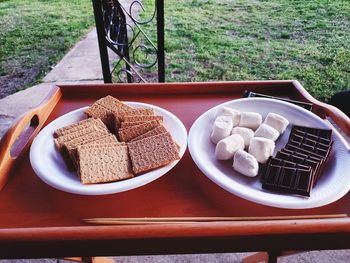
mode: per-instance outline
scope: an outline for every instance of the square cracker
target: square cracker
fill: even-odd
[[[115,129],[117,132],[120,127],[120,124],[123,120],[124,116],[146,115],[152,116],[156,115],[154,109],[150,108],[131,108],[133,109],[125,110],[116,110],[114,113],[114,121]]]
[[[160,125],[160,122],[158,120],[154,120],[152,121],[144,122],[144,123],[126,128],[119,129],[118,134],[119,140],[122,141],[127,142],[151,130],[155,128]]]
[[[131,164],[128,153],[128,149],[126,145],[117,145],[109,147],[106,147],[103,145],[100,146],[86,147],[78,147],[77,151],[78,155],[79,163],[79,167],[78,174],[82,183],[85,184],[104,183],[122,180],[134,177],[131,170]]]
[[[70,158],[75,166],[76,169],[78,169],[79,161],[78,162],[77,149],[79,147],[93,147],[102,145],[106,147],[111,146],[119,145],[121,144],[113,134],[109,133],[109,134],[98,137],[93,141],[85,143],[79,146],[75,149],[74,149],[69,152]]]
[[[120,110],[125,111],[130,110],[133,108],[113,97],[109,95],[107,96],[102,98],[93,103],[85,112],[88,116],[101,119],[110,130],[113,130],[115,125],[114,124],[114,112]]]
[[[131,142],[139,140],[146,138],[163,133],[167,132],[167,129],[162,125],[160,125],[155,128],[135,138],[129,141]]]
[[[60,151],[64,144],[65,144],[70,141],[78,138],[85,135],[86,134],[98,131],[104,132],[105,134],[109,134],[107,127],[103,124],[101,120],[97,119],[92,119],[92,121],[86,122],[84,122],[84,124],[78,126],[74,126],[73,128],[61,131],[57,134],[61,134],[59,137],[54,139],[55,145]],[[64,126],[63,128],[60,129],[64,129]]]
[[[66,164],[69,170],[74,170],[74,158],[75,152],[78,146],[86,144],[95,141],[100,138],[109,134],[104,131],[97,130],[83,135],[74,139],[63,143],[61,149],[61,153]]]
[[[80,130],[90,126],[104,124],[99,120],[97,120],[93,118],[88,118],[80,121],[63,127],[56,130],[55,130],[54,134],[54,138],[57,138]]]
[[[129,110],[133,108],[131,107],[117,99],[112,96],[108,95],[98,100],[93,104],[95,104],[99,105],[111,111],[120,110]]]
[[[140,174],[156,168],[164,166],[176,160],[180,159],[179,153],[175,143],[170,133],[166,132],[161,134],[156,135],[143,139],[128,143],[130,157],[131,159],[133,171],[136,174]]]
[[[157,115],[125,115],[120,118],[121,122],[132,122],[145,121],[158,120],[162,122],[163,122],[163,116]]]
[[[94,104],[90,106],[85,112],[88,116],[97,119],[99,119],[110,129],[114,127],[113,111],[110,110],[97,104]]]

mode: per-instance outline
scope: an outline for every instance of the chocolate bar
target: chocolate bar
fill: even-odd
[[[301,131],[310,134],[314,135],[327,139],[331,139],[332,131],[333,130],[328,129],[324,129],[308,127],[304,126],[293,125],[291,133],[292,135],[294,132],[295,131]]]
[[[270,158],[269,163],[269,165],[279,166],[284,167],[295,168],[307,170],[308,170],[310,166],[311,170],[311,172],[313,176],[312,177],[312,182],[315,174],[313,169],[312,166],[308,165],[305,165],[295,162],[288,161],[283,159],[275,158]],[[264,176],[261,178],[265,178],[265,174]],[[266,174],[266,170],[265,168],[265,172]]]
[[[296,151],[284,148],[279,152],[282,152],[295,156],[310,160],[317,162],[325,161],[324,160],[324,158],[317,157],[309,155]]]
[[[301,163],[292,162],[285,159],[280,158],[276,158],[272,157],[273,158],[270,158],[267,164],[258,168],[261,170],[264,170],[262,171],[261,172],[261,181],[264,181],[265,175],[266,172],[269,165],[271,165],[287,167],[295,168],[308,169],[308,166],[300,164]]]
[[[303,154],[312,156],[317,158],[324,159],[325,159],[326,156],[321,155],[318,153],[314,153],[316,152],[309,151],[305,149],[301,148],[297,146],[289,145],[287,144],[284,149],[290,150],[295,152],[299,152]]]
[[[314,184],[316,184],[317,180],[319,177],[321,173],[323,165],[325,161],[325,159],[323,158],[313,156],[290,150],[283,148],[280,152],[282,153],[289,154],[296,157],[302,158],[308,160],[309,165],[310,164],[315,163],[319,164],[317,168],[313,168],[315,172]],[[312,164],[311,167],[313,167]],[[294,160],[296,160],[295,158]]]
[[[302,126],[293,126],[292,131],[289,137],[288,144],[287,142],[286,148],[292,148],[289,146],[293,146],[307,151],[312,152],[321,156],[324,158],[327,158],[331,149],[332,145],[332,141],[331,140],[318,135],[308,134],[307,132],[303,132],[294,127],[300,127]],[[331,130],[319,129],[313,128],[312,127],[313,132],[318,131],[329,131],[331,132]],[[307,127],[303,127],[303,128],[312,129],[308,127]],[[325,132],[322,134],[324,135],[326,133]],[[300,150],[296,150],[294,151],[298,151]]]
[[[290,134],[290,140],[297,138],[299,140],[300,140],[299,136],[300,137],[304,139],[310,139],[310,140],[318,142],[326,145],[330,145],[332,142],[332,140],[328,139],[318,136],[311,134],[298,130],[294,130],[293,133]]]
[[[288,146],[294,146],[300,149],[304,149],[304,150],[312,152],[317,154],[325,158],[327,157],[330,151],[330,147],[325,145],[311,142],[305,141],[301,143],[293,140],[292,140],[288,142]]]
[[[329,155],[332,145],[331,136],[332,132],[331,130],[314,128],[294,125],[290,134],[288,142],[285,147],[276,154],[276,157],[271,157],[267,164],[261,168],[261,176],[262,188],[277,191],[281,191],[304,196],[310,196],[310,192],[313,186],[317,181],[321,173],[322,168]]]
[[[323,165],[327,159],[332,147],[332,139],[331,141],[332,130],[328,129],[323,129],[301,126],[293,125],[291,133],[288,142],[282,152],[295,155],[299,157],[303,157],[313,161],[314,162],[318,162],[319,164],[314,174],[314,184],[316,183],[321,173]],[[314,169],[316,167],[312,166]]]
[[[312,181],[312,169],[309,167],[306,169],[286,167],[274,165],[269,165],[266,172],[262,186],[265,189],[276,191],[281,191],[304,196],[310,196],[310,193],[313,182]]]
[[[267,98],[279,100],[291,103],[301,107],[307,110],[311,111],[312,109],[312,105],[313,104],[304,102],[293,100],[287,99],[279,97],[271,96],[263,94],[253,92],[249,91],[246,90],[243,96],[243,98],[249,98],[253,97],[258,98]]]
[[[306,144],[319,147],[322,148],[328,148],[332,145],[332,141],[330,140],[319,137],[312,135],[309,136],[306,134],[303,136],[295,133],[290,135],[289,140],[288,142],[293,141],[300,143]]]
[[[271,158],[269,162],[270,165],[281,166],[286,167],[297,168],[304,169],[308,169],[308,166],[307,166],[297,163],[292,162],[277,158]]]
[[[318,159],[316,160],[308,157],[304,155],[301,155],[301,156],[297,154],[284,151],[280,151],[276,154],[276,158],[285,160],[291,162],[306,166],[311,167],[313,172],[313,180],[314,184],[316,182],[318,177],[319,177],[321,165],[321,161]]]

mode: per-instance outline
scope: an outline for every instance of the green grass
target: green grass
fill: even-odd
[[[322,100],[326,100],[337,91],[350,88],[350,1],[344,0],[311,0],[307,1],[279,0],[262,1],[252,0],[166,0],[165,5],[166,33],[165,37],[166,67],[166,81],[180,81],[248,80],[285,79],[298,79],[312,95]],[[144,1],[149,7],[153,4],[152,0]]]
[[[49,67],[55,64],[62,58],[69,48],[73,46],[80,37],[85,34],[94,23],[92,4],[90,0],[18,0],[0,0],[0,76],[8,76],[22,74],[35,70],[35,76],[32,78],[35,83],[45,73],[49,70]],[[22,85],[26,86],[33,83],[23,80]]]
[[[246,80],[263,79],[298,79],[310,93],[318,99],[325,100],[337,91],[350,89],[350,0],[311,0],[307,1],[293,0],[275,0],[265,1],[259,0],[165,0],[166,33],[165,38],[166,66],[166,82],[182,81]],[[50,67],[58,62],[72,45],[94,24],[91,0],[45,0],[0,0],[0,77],[23,74],[19,89],[38,81],[48,71]],[[148,17],[153,10],[154,0],[142,0],[146,7],[146,12],[141,16]],[[155,40],[155,33],[150,26],[151,34]],[[26,71],[32,76],[26,78]]]

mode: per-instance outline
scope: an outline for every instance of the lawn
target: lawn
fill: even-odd
[[[249,80],[260,79],[298,79],[310,93],[319,99],[326,100],[337,91],[350,89],[350,0],[311,0],[307,1],[279,0],[262,1],[248,0],[165,0],[165,23],[166,81],[170,82],[181,81]],[[0,0],[0,89],[8,88],[7,82],[17,89],[21,89],[39,81],[42,77],[94,23],[91,0],[77,0],[73,1],[63,0],[24,0]],[[147,10],[151,11],[154,0],[142,0]]]
[[[51,66],[55,65],[76,42],[94,23],[92,4],[90,0],[40,0],[0,0],[0,88],[2,93],[10,93],[28,86],[39,81],[49,70]]]
[[[166,46],[166,81],[172,81],[256,80],[261,79],[298,79],[310,93],[319,99],[326,100],[337,91],[350,88],[350,1],[344,0],[310,0],[306,1],[280,0],[261,1],[251,0],[165,0]],[[143,1],[149,6],[153,4],[152,0]]]

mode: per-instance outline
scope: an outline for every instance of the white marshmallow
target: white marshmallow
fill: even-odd
[[[238,134],[234,134],[219,141],[216,146],[215,153],[215,157],[219,160],[228,160],[233,158],[235,152],[240,149],[244,149],[244,142],[243,138],[239,135]]]
[[[221,140],[229,136],[231,131],[233,127],[232,121],[231,117],[221,115],[216,118],[212,128],[211,139],[214,144],[216,144]]]
[[[254,156],[260,164],[261,163],[266,163],[268,159],[272,156],[275,147],[275,143],[272,140],[260,137],[253,137],[250,142],[248,152]]]
[[[289,121],[284,117],[280,115],[270,112],[266,117],[264,121],[264,123],[272,127],[278,131],[281,135],[284,132],[289,123]]]
[[[259,113],[253,112],[241,112],[241,116],[239,124],[240,127],[244,127],[249,128],[253,130],[255,130],[259,127],[262,122],[262,117]]]
[[[234,109],[227,107],[223,107],[219,109],[216,116],[224,115],[225,116],[230,116],[232,118],[233,126],[234,127],[238,125],[240,120],[240,112]]]
[[[238,134],[242,136],[244,140],[245,147],[247,148],[249,145],[251,138],[254,137],[254,131],[248,128],[242,127],[235,127],[234,129],[233,127],[231,134]]]
[[[273,141],[276,141],[280,134],[277,130],[270,126],[264,123],[262,123],[256,131],[255,130],[254,137],[261,137],[269,139]]]
[[[248,176],[249,177],[255,177],[258,173],[259,166],[257,161],[255,157],[252,155],[243,150],[237,150],[234,155],[233,164],[233,169],[244,175]]]

